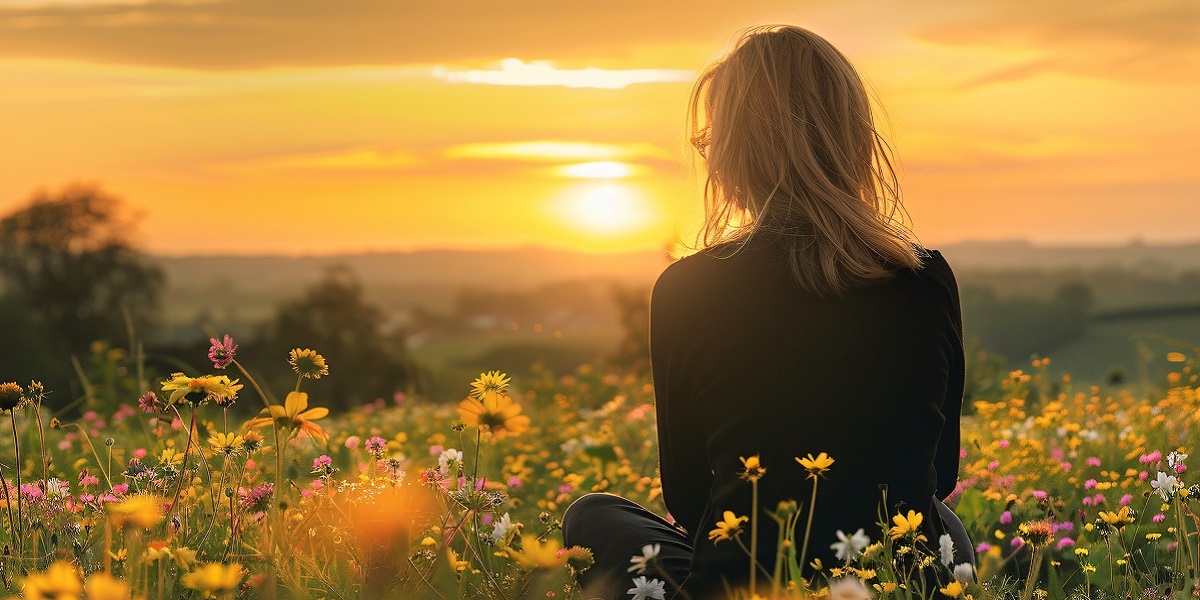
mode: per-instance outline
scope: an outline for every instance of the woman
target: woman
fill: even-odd
[[[593,494],[576,501],[563,517],[565,543],[593,548],[597,564],[581,578],[585,597],[628,598],[630,558],[648,544],[659,544],[658,568],[645,576],[663,580],[668,598],[681,586],[692,599],[712,596],[747,582],[749,559],[735,541],[711,542],[707,536],[726,511],[750,515],[753,488],[745,479],[743,457],[759,456],[766,473],[758,483],[758,557],[768,572],[775,565],[776,524],[764,514],[786,500],[798,500],[807,512],[812,488],[809,472],[796,458],[826,451],[836,462],[820,477],[806,558],[839,565],[831,544],[861,528],[878,541],[880,515],[912,510],[923,513],[922,533],[936,546],[942,533],[952,533],[955,564],[974,562],[971,544],[960,522],[940,500],[951,496],[956,484],[964,368],[958,292],[953,273],[939,253],[920,248],[902,222],[899,191],[886,146],[874,128],[867,91],[849,61],[824,39],[798,27],[770,26],[744,31],[731,53],[701,74],[692,94],[689,127],[706,167],[706,222],[699,238],[705,249],[670,266],[655,283],[651,304],[651,361],[657,409],[663,499],[678,528],[619,496]]]

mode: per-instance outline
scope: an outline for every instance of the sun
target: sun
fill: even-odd
[[[561,198],[559,206],[561,218],[577,229],[590,233],[605,236],[612,236],[633,233],[652,225],[653,215],[649,205],[641,190],[633,185],[611,181],[578,184],[569,187]]]

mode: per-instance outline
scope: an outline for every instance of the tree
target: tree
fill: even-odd
[[[125,313],[142,322],[155,309],[164,281],[163,272],[137,251],[130,240],[134,224],[125,214],[121,199],[104,192],[94,185],[74,184],[57,193],[41,192],[35,194],[30,203],[0,220],[0,276],[6,285],[7,295],[22,304],[35,325],[50,332],[60,350],[79,352],[94,340],[123,338],[126,330]]]
[[[402,331],[390,336],[384,334],[386,319],[382,310],[365,299],[361,283],[351,270],[343,266],[335,266],[328,269],[320,280],[305,290],[300,297],[282,304],[277,310],[267,345],[272,356],[286,356],[286,350],[293,348],[312,348],[329,360],[331,376],[309,384],[310,391],[320,394],[319,404],[334,409],[345,409],[380,398],[390,399],[396,391],[409,391],[418,374],[406,351]]]

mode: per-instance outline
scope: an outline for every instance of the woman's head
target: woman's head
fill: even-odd
[[[689,125],[692,141],[706,162],[707,178],[705,189],[706,221],[698,241],[704,247],[731,240],[748,241],[751,235],[778,236],[788,246],[793,272],[803,287],[818,292],[838,292],[858,283],[888,277],[899,268],[918,268],[922,260],[903,221],[898,186],[886,144],[876,131],[867,92],[852,64],[827,41],[806,29],[789,26],[763,26],[743,31],[729,54],[703,71],[692,92]]]

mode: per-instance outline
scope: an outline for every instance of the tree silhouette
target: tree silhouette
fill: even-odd
[[[30,203],[0,220],[0,276],[6,285],[8,300],[22,305],[33,325],[50,333],[59,351],[80,352],[95,340],[124,338],[126,313],[142,324],[156,306],[164,281],[163,272],[135,249],[131,241],[133,222],[125,216],[121,199],[104,192],[94,185],[74,184],[57,193],[41,192],[35,194]]]

